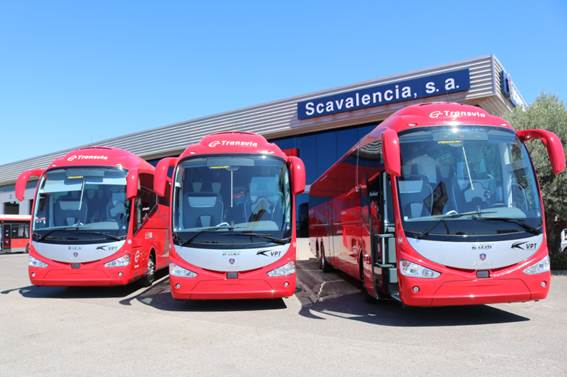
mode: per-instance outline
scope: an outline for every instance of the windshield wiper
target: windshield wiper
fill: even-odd
[[[523,222],[518,219],[503,217],[480,217],[478,218],[487,221],[498,221],[510,223],[515,224],[521,227],[526,231],[530,233],[535,235],[539,235],[541,233],[540,228],[541,230],[541,226],[536,228],[531,226],[530,225]]]
[[[209,232],[215,232],[219,230],[229,230],[229,231],[234,229],[234,227],[227,225],[220,225],[222,226],[216,225],[218,226],[214,226],[206,228],[201,229],[194,234],[186,240],[182,240],[179,236],[175,235],[174,238],[179,240],[180,241],[179,246],[186,246],[190,244],[194,239],[198,237],[202,234]]]
[[[34,232],[33,235],[36,235],[36,241],[41,241],[55,232],[60,231],[75,231],[76,229],[76,227],[64,227],[62,228],[57,228],[49,230],[45,233],[43,234],[37,233],[39,232]]]
[[[432,230],[436,228],[440,223],[444,225],[446,232],[446,234],[450,234],[450,230],[449,229],[446,221],[446,217],[442,217],[437,220],[437,222],[436,220],[432,226],[423,232],[419,233],[416,238],[418,239],[422,239],[428,236]]]
[[[234,235],[232,234],[239,235],[257,237],[259,237],[267,239],[275,243],[280,244],[285,244],[289,242],[291,238],[292,237],[280,238],[274,237],[266,234],[254,232],[245,232],[235,231],[237,232],[232,232],[229,234]]]
[[[114,240],[119,241],[123,240],[125,238],[122,236],[116,236],[105,232],[99,231],[82,229],[78,227],[77,227],[73,230],[83,233],[98,235],[101,235]]]
[[[450,232],[445,219],[453,219],[462,217],[467,216],[477,215],[477,218],[482,218],[483,220],[482,214],[490,213],[494,213],[494,211],[488,211],[482,212],[478,210],[473,211],[463,212],[457,212],[445,214],[438,217],[436,222],[429,228],[425,231],[418,234],[416,238],[421,239],[427,237],[430,233],[434,229],[441,223],[445,226],[446,234],[450,234]]]
[[[36,237],[36,241],[42,241],[55,232],[60,231],[74,232],[78,232],[90,234],[101,235],[114,240],[119,241],[123,240],[125,237],[116,236],[105,232],[92,230],[88,230],[82,229],[78,226],[73,226],[69,227],[58,228],[52,229],[41,235],[39,233],[35,232]]]

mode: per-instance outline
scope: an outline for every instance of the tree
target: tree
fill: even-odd
[[[567,227],[567,173],[561,173],[557,176],[553,175],[546,150],[542,143],[538,141],[534,141],[526,143],[534,165],[537,171],[543,197],[545,208],[548,244],[550,253],[552,268],[557,269],[567,269],[567,253],[561,253],[560,246],[560,238],[561,230]],[[525,109],[516,108],[507,118],[516,129],[546,129],[555,133],[565,143],[567,139],[567,110],[564,103],[557,97],[549,94],[540,94],[532,104]]]

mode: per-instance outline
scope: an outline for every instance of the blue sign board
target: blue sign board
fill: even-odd
[[[528,105],[524,101],[515,85],[512,80],[510,75],[503,70],[501,73],[501,89],[505,97],[509,99],[511,103],[514,107],[520,107],[524,108]]]
[[[301,101],[297,105],[298,118],[303,120],[333,114],[380,106],[458,92],[467,91],[470,87],[469,68],[465,69],[442,73],[429,76],[389,83],[328,96]]]

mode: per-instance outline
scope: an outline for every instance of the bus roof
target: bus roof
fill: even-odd
[[[449,125],[453,126],[464,125],[497,126],[511,128],[510,124],[502,118],[492,115],[482,108],[475,106],[457,103],[439,102],[433,102],[431,103],[424,103],[408,106],[399,110],[387,118],[374,130],[370,134],[382,129],[389,128],[399,132],[412,128],[423,126],[440,126]]]
[[[62,157],[56,159],[49,165],[48,169],[60,167],[83,166],[120,166],[125,169],[137,169],[141,171],[153,172],[154,167],[145,160],[130,152],[122,149],[100,146],[92,146],[83,148],[76,149],[68,153]]]
[[[185,151],[180,155],[180,159],[195,155],[228,154],[263,154],[276,156],[287,160],[287,155],[276,145],[268,142],[263,136],[253,133],[247,132],[229,131],[211,134],[203,137],[198,144],[193,144],[187,147]]]
[[[10,215],[0,214],[0,222],[13,221],[27,222],[31,221],[31,215]]]

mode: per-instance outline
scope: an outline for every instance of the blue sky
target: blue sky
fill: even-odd
[[[527,100],[532,101],[542,90],[554,94],[567,101],[567,5],[558,1],[518,2],[475,1],[470,3],[451,1],[438,2],[316,1],[198,2],[182,1],[13,1],[0,1],[0,127],[2,131],[1,164],[140,130],[332,87],[495,53],[502,62]]]

